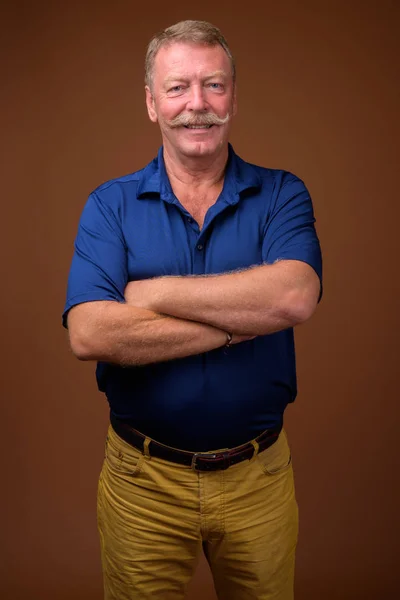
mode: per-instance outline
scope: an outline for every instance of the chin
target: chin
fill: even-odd
[[[178,149],[183,155],[190,157],[202,157],[214,155],[220,151],[224,144],[222,140],[217,143],[198,142],[194,142],[180,145]]]

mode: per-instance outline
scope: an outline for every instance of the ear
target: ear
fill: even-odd
[[[232,112],[232,116],[235,116],[237,113],[237,97],[236,84],[235,83],[233,89],[233,93]]]
[[[146,104],[149,117],[152,122],[156,123],[158,120],[157,114],[155,109],[155,105],[154,98],[150,89],[149,86],[145,86],[146,100]]]

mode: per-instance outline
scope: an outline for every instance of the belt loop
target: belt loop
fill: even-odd
[[[257,441],[252,439],[250,443],[253,445],[254,449],[254,452],[252,457],[249,462],[251,463],[252,462],[255,460],[259,452],[259,445]]]
[[[150,452],[149,449],[149,445],[151,441],[151,439],[147,437],[146,437],[144,442],[143,445],[143,452],[146,457],[151,458]]]

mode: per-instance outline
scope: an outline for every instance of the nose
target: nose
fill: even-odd
[[[205,92],[203,87],[199,85],[196,85],[191,87],[190,99],[187,105],[187,110],[199,111],[203,111],[207,109],[207,103],[205,97]]]

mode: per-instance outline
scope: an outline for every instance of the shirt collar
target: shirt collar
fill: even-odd
[[[261,187],[261,179],[255,168],[250,164],[241,159],[234,151],[230,143],[229,146],[229,154],[225,177],[223,192],[224,200],[231,204],[236,204],[238,201],[242,192],[248,189]],[[167,174],[163,157],[163,147],[161,146],[156,157],[144,168],[138,183],[137,194],[137,198],[140,199],[157,194],[162,200],[174,201],[174,195]]]

